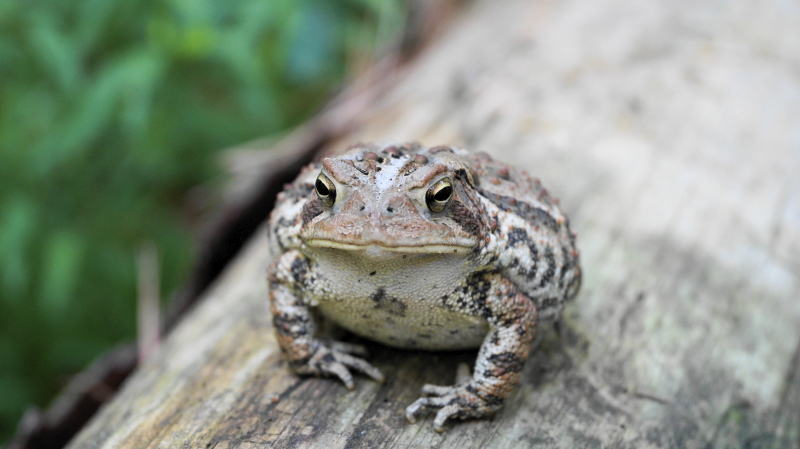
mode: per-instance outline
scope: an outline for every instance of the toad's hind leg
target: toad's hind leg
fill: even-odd
[[[407,407],[406,416],[409,422],[415,422],[417,413],[427,408],[439,408],[434,423],[434,429],[442,433],[445,421],[450,418],[466,419],[484,417],[492,414],[501,408],[518,382],[536,332],[536,310],[532,301],[517,290],[513,284],[498,273],[487,272],[474,274],[466,280],[464,286],[456,290],[446,302],[453,307],[463,304],[470,304],[463,311],[470,314],[484,316],[492,327],[483,342],[471,377],[451,387],[426,385],[421,389],[424,396]]]

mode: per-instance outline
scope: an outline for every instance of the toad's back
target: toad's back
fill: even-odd
[[[579,254],[575,245],[575,235],[569,228],[569,221],[539,180],[502,162],[495,161],[485,154],[469,155],[474,174],[479,181],[476,189],[487,212],[496,218],[497,227],[493,232],[499,244],[495,266],[535,303],[540,320],[554,320],[559,317],[567,301],[575,297],[580,287],[581,277]]]

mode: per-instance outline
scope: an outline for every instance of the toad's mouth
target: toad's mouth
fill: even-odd
[[[397,246],[389,246],[379,242],[369,242],[365,244],[358,245],[325,239],[310,239],[305,241],[308,246],[313,247],[329,248],[353,251],[368,251],[374,249],[400,253],[435,254],[467,254],[474,250],[472,246],[446,244],[395,245]]]

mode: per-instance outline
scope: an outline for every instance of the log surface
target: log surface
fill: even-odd
[[[371,360],[388,379],[382,386],[361,376],[353,393],[333,379],[298,378],[286,369],[272,333],[264,275],[268,261],[265,232],[260,232],[199,304],[105,409],[72,441],[70,448],[295,448],[418,447],[667,448],[800,447],[800,26],[800,4],[796,1],[581,0],[543,1],[488,0],[471,5],[463,17],[392,84],[363,107],[359,122],[327,149],[336,152],[355,141],[419,141],[426,144],[453,143],[515,163],[537,177],[559,198],[577,233],[585,276],[582,290],[567,312],[563,339],[547,328],[543,342],[526,364],[520,387],[504,409],[490,420],[454,422],[443,435],[432,431],[431,417],[409,426],[402,413],[425,383],[452,384],[458,362],[472,363],[476,352],[438,353],[398,351],[370,343]]]

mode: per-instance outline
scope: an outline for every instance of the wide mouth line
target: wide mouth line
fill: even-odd
[[[393,246],[389,246],[374,242],[363,244],[355,244],[345,243],[333,240],[321,239],[310,239],[305,242],[308,246],[317,247],[322,247],[347,250],[356,251],[365,251],[372,248],[393,252],[408,253],[428,253],[451,254],[462,254],[467,253],[472,250],[472,246],[456,245],[432,244]]]

